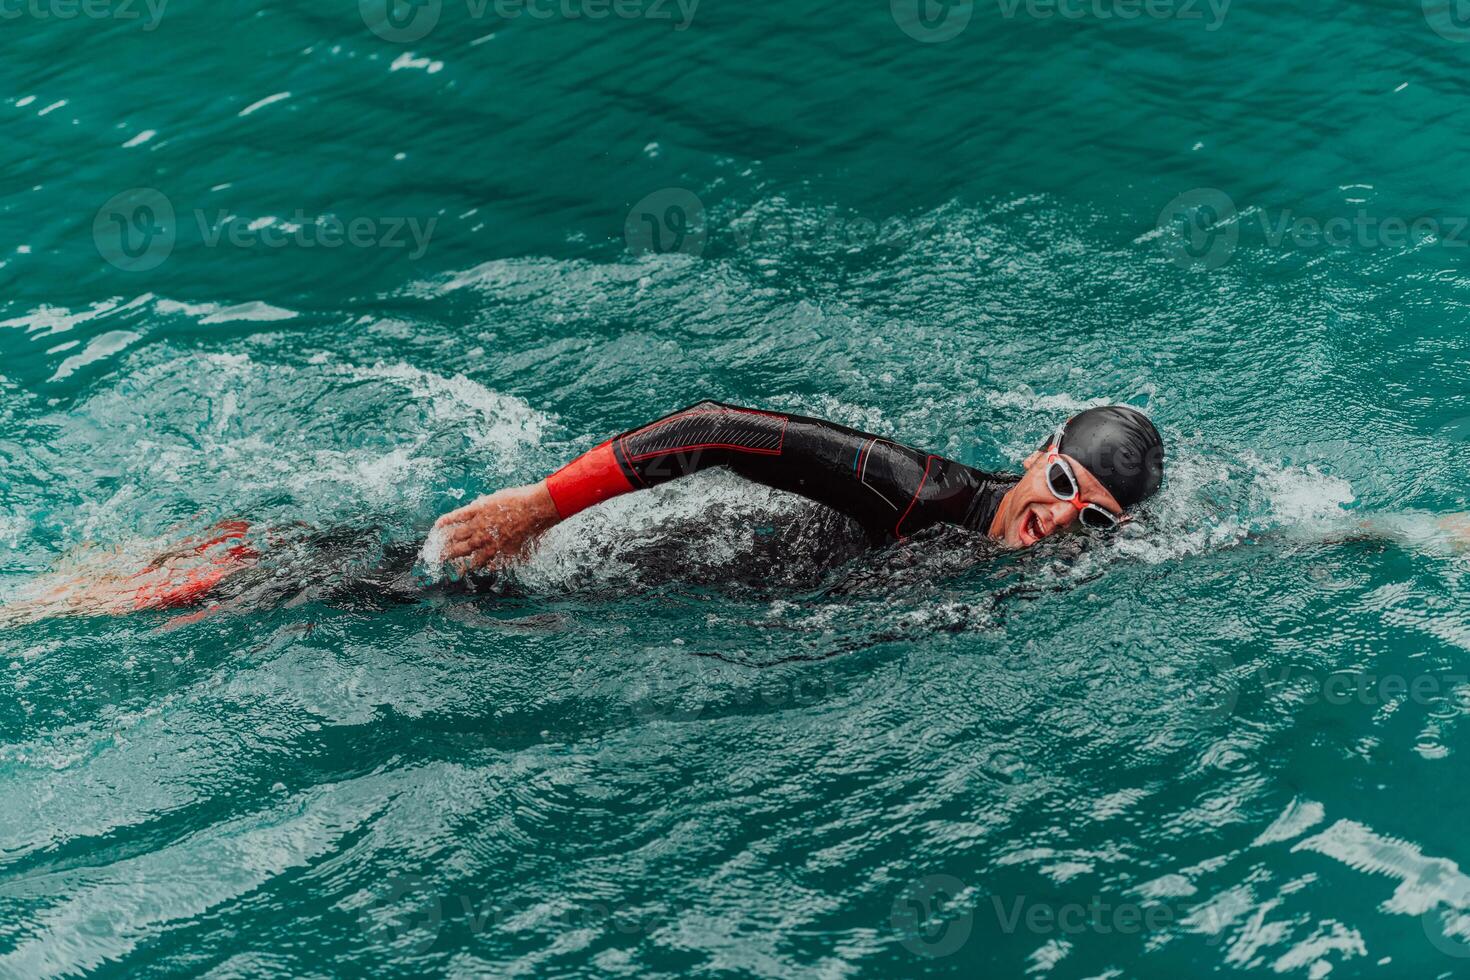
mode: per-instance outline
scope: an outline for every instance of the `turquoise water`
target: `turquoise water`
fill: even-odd
[[[6,7],[0,226],[0,594],[23,598],[54,568],[131,567],[222,518],[343,530],[356,549],[313,568],[288,555],[270,598],[191,623],[169,613],[15,621],[0,630],[0,976],[938,976],[1461,975],[1470,956],[1470,852],[1460,828],[1470,793],[1470,581],[1433,517],[1470,508],[1465,89],[1470,33],[1453,6],[1063,3],[731,3],[538,6],[173,0],[159,7],[40,0]],[[705,397],[824,415],[990,468],[1011,468],[1069,411],[1108,400],[1146,406],[1171,443],[1169,483],[1142,520],[1101,549],[1060,541],[1004,558],[955,533],[856,556],[830,513],[717,474],[614,502],[553,530],[532,560],[491,595],[428,590],[422,603],[384,608],[324,603],[310,586],[424,534],[433,517],[483,492],[535,479],[608,434]]]

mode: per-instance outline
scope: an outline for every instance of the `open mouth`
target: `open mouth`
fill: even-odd
[[[1044,535],[1039,519],[1034,511],[1027,515],[1023,527],[1033,541],[1041,539]]]

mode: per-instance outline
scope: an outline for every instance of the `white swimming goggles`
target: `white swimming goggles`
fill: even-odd
[[[1050,491],[1057,499],[1069,502],[1079,511],[1078,522],[1089,531],[1110,531],[1130,519],[1127,515],[1116,515],[1097,504],[1083,501],[1080,492],[1080,483],[1069,461],[1058,452],[1065,429],[1063,425],[1057,431],[1047,452],[1046,482]]]

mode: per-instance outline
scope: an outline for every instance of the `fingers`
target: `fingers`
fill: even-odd
[[[458,545],[471,541],[486,534],[488,526],[482,519],[467,521],[455,527],[448,535],[446,540],[451,544]]]
[[[436,520],[433,526],[437,529],[442,529],[462,522],[466,520],[475,504],[471,504],[446,513]]]
[[[494,524],[477,523],[464,525],[462,529],[447,538],[441,548],[441,560],[449,561],[473,556],[478,552],[486,550],[493,552],[500,549],[503,545],[504,534],[502,529]]]
[[[481,535],[476,537],[464,539],[460,541],[447,543],[442,550],[441,555],[444,560],[460,559],[471,555],[490,541],[490,535]]]
[[[492,499],[494,495],[482,496],[467,504],[443,515],[435,522],[434,527],[439,528],[445,528],[451,525],[459,524],[472,519],[479,513],[485,503]]]
[[[479,527],[476,533],[445,545],[441,553],[441,559],[453,567],[461,574],[485,568],[504,556],[509,543],[499,529],[492,527]]]

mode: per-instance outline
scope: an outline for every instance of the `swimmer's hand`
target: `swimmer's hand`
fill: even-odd
[[[433,529],[444,541],[440,559],[461,572],[502,567],[522,556],[536,537],[561,520],[545,483],[541,481],[532,485],[506,489],[481,498],[440,518]]]
[[[1440,528],[1448,534],[1452,548],[1456,551],[1463,552],[1470,551],[1470,512],[1464,512],[1439,518],[1437,522]]]

